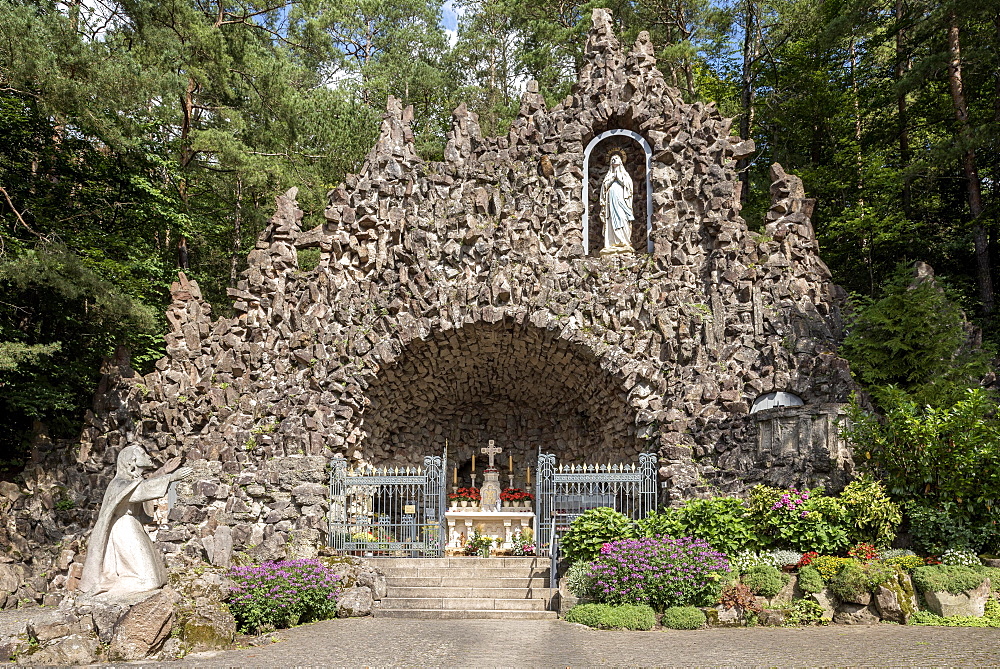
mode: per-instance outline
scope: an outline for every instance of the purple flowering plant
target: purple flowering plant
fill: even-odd
[[[333,617],[336,611],[336,599],[339,589],[341,577],[316,559],[294,559],[264,562],[258,565],[232,567],[228,574],[233,583],[230,588],[227,603],[236,620],[242,633],[256,633],[269,628],[279,629],[314,620],[320,620]]]
[[[597,559],[591,563],[590,574],[594,580],[593,593],[598,602],[613,604],[647,604],[658,611],[674,606],[696,606],[713,604],[721,589],[722,577],[731,571],[726,555],[715,550],[705,540],[690,537],[672,538],[665,535],[645,538],[616,540],[604,544]]]

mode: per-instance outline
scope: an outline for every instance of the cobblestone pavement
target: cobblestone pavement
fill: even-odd
[[[689,632],[671,631],[638,632],[598,631],[561,621],[412,620],[363,618],[319,622],[279,633],[280,641],[269,645],[233,651],[199,654],[169,665],[194,667],[295,666],[452,666],[571,667],[608,665],[621,666],[717,666],[722,665],[807,666],[1000,666],[1000,629],[965,628],[907,627],[886,624],[868,627],[710,629]]]

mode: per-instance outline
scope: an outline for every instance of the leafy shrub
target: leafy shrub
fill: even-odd
[[[651,537],[665,535],[673,537],[681,536],[680,527],[677,517],[678,510],[673,508],[663,508],[658,511],[651,512],[644,518],[636,521],[637,532],[639,537]]]
[[[592,561],[599,555],[604,544],[613,541],[633,538],[636,533],[633,520],[609,507],[600,507],[586,511],[573,521],[560,543],[561,549],[566,558],[573,562],[580,561]]]
[[[564,577],[567,588],[571,594],[579,598],[591,597],[594,584],[594,579],[591,574],[589,562],[580,561],[572,564],[568,569]]]
[[[719,597],[719,604],[728,610],[737,607],[748,613],[757,614],[761,613],[763,609],[756,599],[753,592],[746,584],[740,583],[726,585],[722,590]]]
[[[582,624],[594,628],[599,628],[603,612],[611,606],[604,604],[599,604],[589,603],[587,604],[579,604],[573,607],[565,614],[564,619],[569,622]]]
[[[824,496],[822,489],[800,491],[794,488],[785,491],[760,485],[751,489],[747,503],[758,534],[763,542],[767,542],[772,546],[790,548],[803,552],[813,550],[825,553],[836,553],[847,547],[846,510],[836,499]]]
[[[847,601],[855,601],[861,596],[872,591],[876,587],[887,582],[896,576],[896,570],[892,567],[878,562],[860,563],[851,559],[829,582],[830,590],[841,599]]]
[[[900,555],[883,559],[882,562],[886,564],[898,567],[908,573],[919,567],[925,566],[925,561],[920,557],[913,555]]]
[[[951,548],[949,548],[940,555],[941,564],[948,565],[957,565],[975,567],[981,566],[981,561],[977,555],[971,551]]]
[[[847,564],[854,562],[852,558],[844,558],[828,555],[820,555],[812,560],[810,565],[817,570],[825,581],[828,582]]]
[[[823,578],[819,571],[814,566],[805,566],[800,569],[798,573],[798,585],[801,590],[806,593],[817,593],[823,590],[825,583]]]
[[[913,582],[922,592],[948,592],[952,594],[957,594],[977,588],[983,583],[987,576],[984,571],[965,566],[951,565],[934,565],[916,568],[912,573]]]
[[[706,623],[706,615],[698,608],[691,606],[675,606],[670,607],[665,610],[661,619],[661,624],[666,627],[677,630],[691,630],[700,628]]]
[[[659,537],[613,541],[604,545],[599,556],[591,565],[591,572],[595,579],[593,591],[597,600],[613,604],[648,604],[658,611],[673,606],[696,605],[709,605],[714,602],[721,588],[721,578],[730,571],[728,562],[723,554],[712,549],[704,540],[688,538],[673,539],[665,537]]]
[[[786,619],[785,626],[798,626],[823,624],[828,621],[824,617],[824,610],[817,602],[805,599],[798,599],[793,601],[790,610],[789,617]]]
[[[939,555],[949,548],[965,549],[973,549],[983,544],[985,535],[966,522],[953,516],[945,510],[911,502],[904,506],[909,523],[910,532],[915,548],[926,554]]]
[[[565,621],[583,624],[594,628],[605,629],[649,630],[656,624],[656,614],[649,606],[641,605],[634,605],[582,604],[574,607],[565,614]]]
[[[773,566],[768,565],[754,567],[747,571],[742,577],[742,582],[748,586],[755,594],[768,598],[774,597],[789,582],[789,576],[781,572]]]
[[[710,499],[697,499],[688,501],[681,507],[674,511],[672,519],[673,531],[667,532],[670,536],[689,536],[704,539],[714,548],[727,553],[734,552],[742,548],[755,548],[759,541],[743,500],[729,497],[718,497]]]
[[[786,566],[797,565],[802,558],[803,553],[796,551],[776,549],[763,554],[762,557],[766,558],[773,567],[780,569]]]
[[[233,582],[227,603],[243,633],[254,633],[270,627],[277,629],[311,621],[333,617],[335,613],[339,576],[315,559],[298,559],[265,562],[259,565],[232,567],[228,573]]]
[[[889,498],[883,485],[873,479],[869,472],[851,482],[840,494],[838,499],[846,511],[846,523],[849,539],[857,543],[869,543],[877,547],[889,546],[895,537],[897,529],[902,519],[901,507]]]
[[[966,548],[977,551],[1000,544],[1000,529],[995,523],[1000,517],[1000,510],[987,491],[1000,489],[1000,418],[997,414],[997,402],[986,390],[970,389],[960,399],[932,405],[916,401],[898,389],[892,389],[879,398],[885,417],[870,415],[853,402],[848,414],[853,427],[847,433],[855,446],[856,456],[864,459],[887,484],[894,497],[910,501],[911,532],[918,549],[936,554],[949,547]]]
[[[647,605],[621,605],[612,607],[602,618],[601,627],[609,629],[651,630],[656,623],[656,615],[652,608]]]

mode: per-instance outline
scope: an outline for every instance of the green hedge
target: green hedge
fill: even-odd
[[[755,594],[768,598],[774,597],[789,582],[789,576],[772,566],[760,565],[749,569],[742,577],[742,582],[748,586]]]
[[[955,565],[934,565],[916,568],[911,575],[915,584],[922,592],[948,592],[952,594],[958,594],[979,587],[989,575],[984,569]]]
[[[567,612],[564,619],[569,622],[580,623],[594,628],[605,629],[650,630],[656,624],[656,615],[652,608],[646,605],[636,605],[582,604],[574,607]]]
[[[661,621],[662,625],[671,629],[682,630],[688,630],[697,629],[703,626],[706,621],[706,616],[700,609],[690,606],[684,607],[670,607],[665,610],[662,616]]]

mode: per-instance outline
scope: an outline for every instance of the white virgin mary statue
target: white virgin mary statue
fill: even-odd
[[[612,156],[609,169],[603,181],[600,194],[601,218],[604,228],[604,248],[601,253],[611,253],[632,252],[631,236],[634,217],[632,204],[633,198],[633,181],[625,169],[621,155],[616,153]]]
[[[117,470],[105,493],[97,521],[89,539],[87,554],[79,587],[82,593],[92,595],[107,593],[113,597],[157,589],[166,584],[167,576],[162,557],[153,544],[136,516],[141,511],[143,502],[155,500],[167,494],[169,483],[187,478],[193,471],[188,467],[182,467],[168,474],[143,479],[143,471],[154,467],[153,462],[141,446],[134,444],[122,449],[117,458]]]

